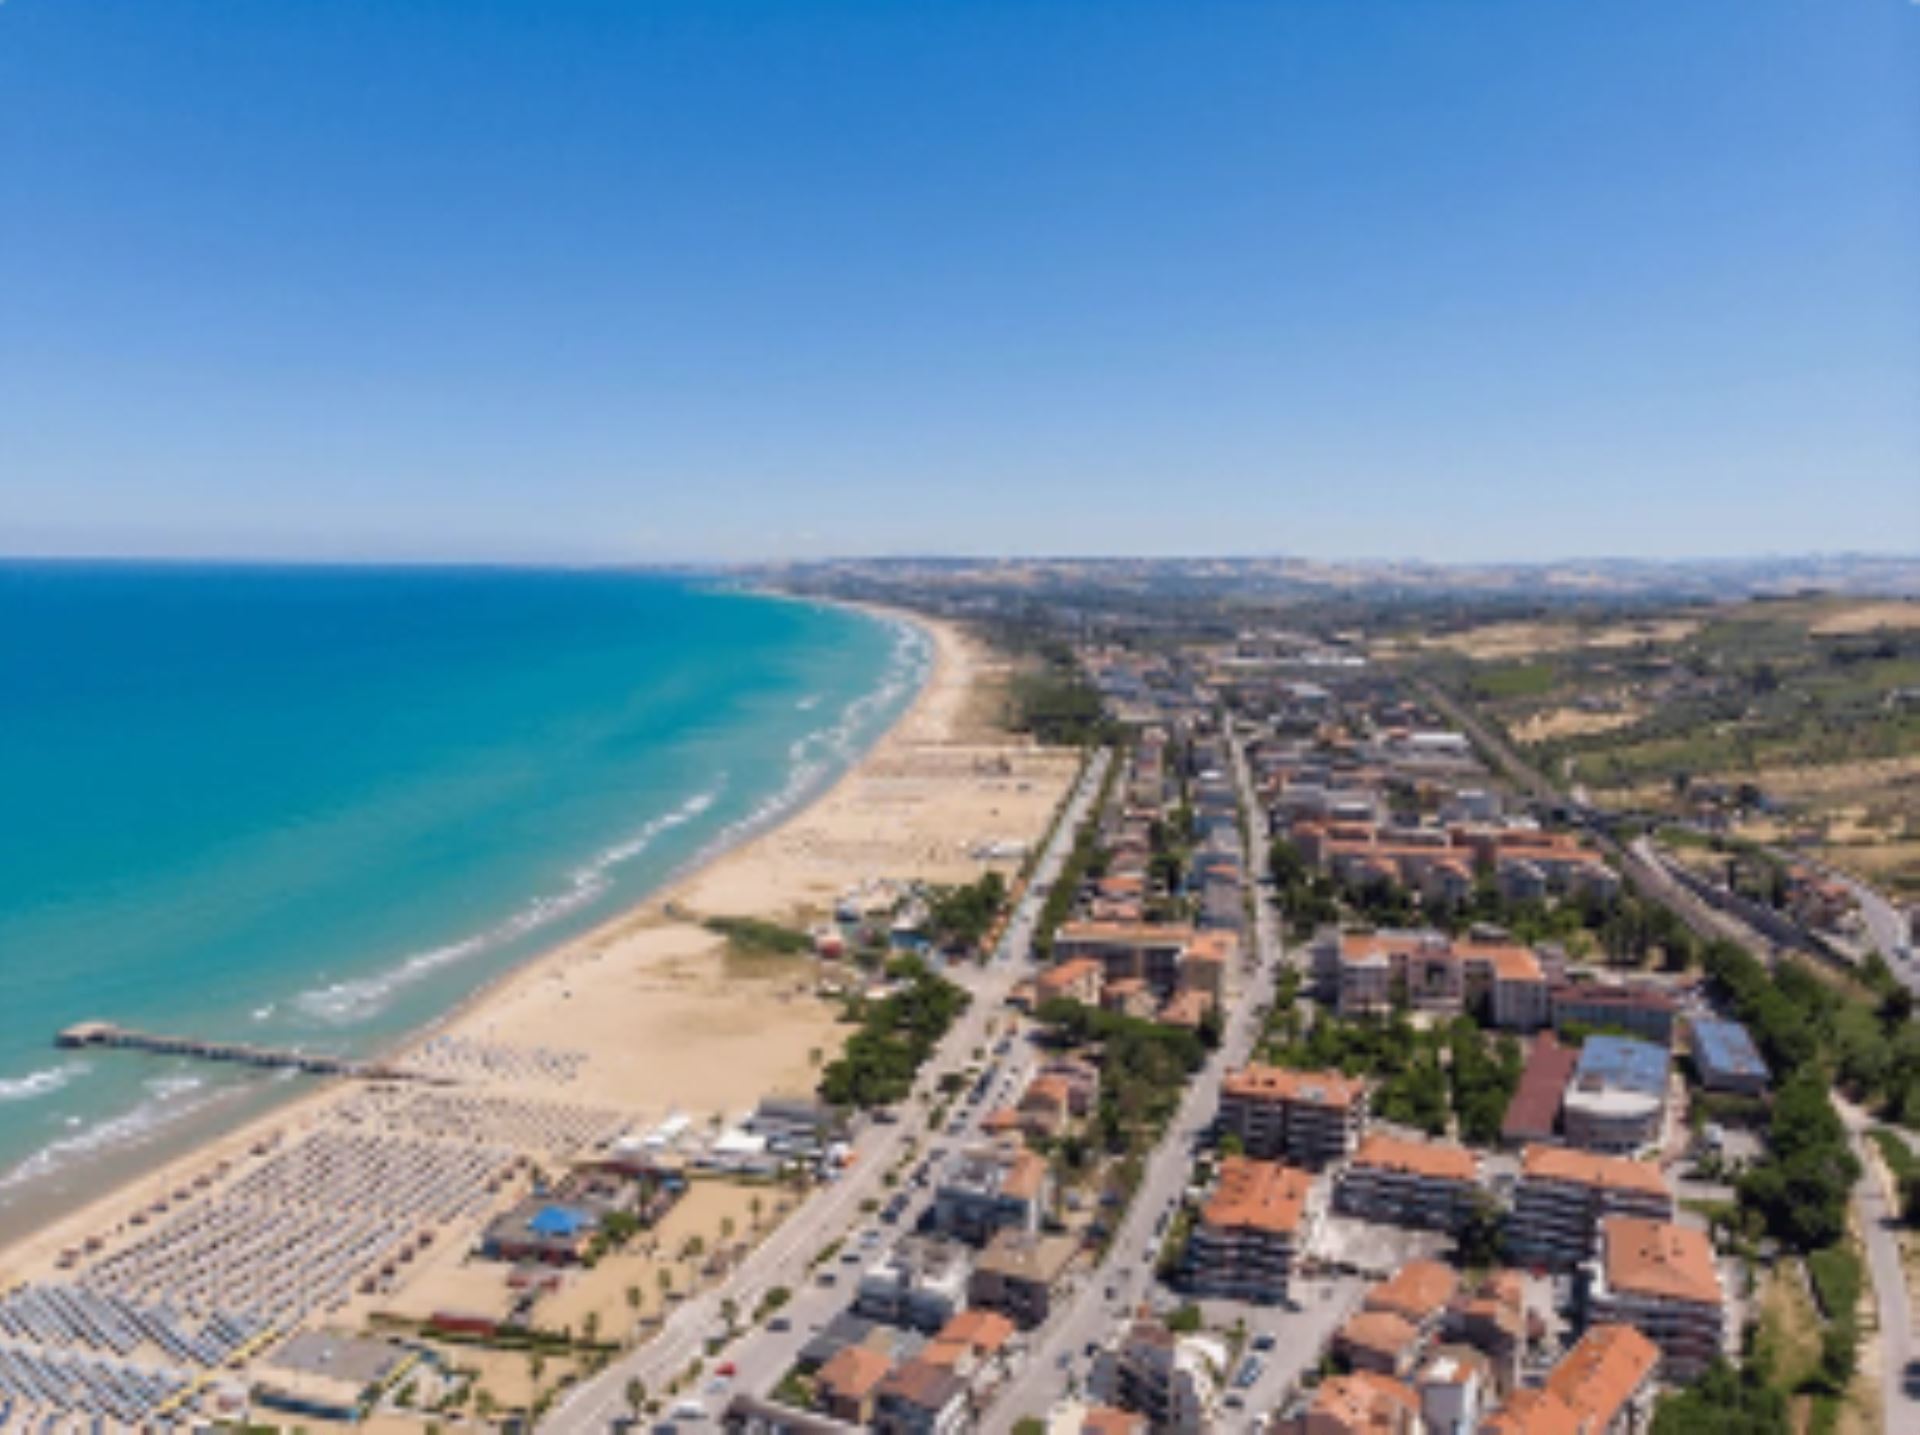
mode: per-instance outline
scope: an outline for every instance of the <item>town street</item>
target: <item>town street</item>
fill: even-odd
[[[1257,959],[1229,1013],[1221,1046],[1194,1078],[1165,1135],[1148,1158],[1142,1181],[1102,1263],[1035,1335],[1034,1352],[987,1412],[986,1429],[1006,1429],[1019,1417],[1043,1415],[1069,1387],[1084,1388],[1095,1351],[1130,1313],[1148,1300],[1156,1285],[1155,1267],[1169,1216],[1190,1182],[1194,1157],[1212,1125],[1224,1073],[1248,1060],[1260,1035],[1260,1017],[1271,1004],[1280,949],[1269,901],[1253,877],[1264,863],[1264,819],[1254,806],[1245,764],[1235,745],[1236,778],[1253,843],[1245,874],[1256,897],[1255,943]]]
[[[683,1302],[653,1337],[568,1393],[543,1419],[539,1428],[565,1435],[599,1435],[628,1414],[626,1387],[637,1378],[652,1396],[661,1397],[673,1381],[706,1353],[707,1341],[725,1328],[722,1305],[731,1299],[740,1314],[749,1318],[766,1291],[782,1286],[793,1289],[806,1285],[811,1261],[831,1241],[844,1237],[861,1214],[861,1203],[884,1195],[883,1175],[901,1153],[909,1136],[922,1134],[931,1076],[923,1076],[916,1097],[903,1105],[900,1122],[869,1124],[854,1141],[855,1162],[837,1181],[817,1189],[724,1280]],[[1086,765],[992,960],[977,971],[957,969],[950,973],[970,991],[973,1001],[927,1065],[927,1073],[958,1069],[1000,1016],[1006,993],[1027,964],[1014,958],[1028,952],[1044,896],[1058,876],[1079,827],[1104,780],[1112,755],[1102,750]],[[779,1353],[774,1346],[754,1358],[755,1375],[771,1384],[781,1371],[766,1372]]]

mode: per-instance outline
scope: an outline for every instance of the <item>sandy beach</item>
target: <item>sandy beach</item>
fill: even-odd
[[[448,1083],[377,1093],[350,1081],[327,1085],[163,1166],[15,1243],[0,1256],[0,1282],[86,1277],[169,1221],[192,1225],[199,1204],[250,1198],[266,1174],[284,1186],[282,1153],[311,1138],[406,1142],[437,1158],[449,1140],[482,1143],[499,1164],[488,1171],[447,1176],[446,1190],[423,1189],[420,1212],[395,1212],[426,1229],[433,1199],[484,1189],[440,1227],[431,1255],[412,1237],[372,1275],[348,1270],[337,1297],[291,1324],[345,1323],[390,1306],[432,1307],[432,1286],[470,1281],[463,1255],[483,1217],[521,1189],[535,1168],[554,1169],[612,1132],[641,1130],[676,1111],[704,1124],[742,1115],[765,1094],[807,1092],[848,1029],[817,993],[818,966],[812,957],[741,956],[700,923],[707,916],[760,916],[803,927],[828,913],[836,897],[867,881],[971,880],[989,863],[1011,872],[1021,844],[1038,842],[1077,768],[1073,753],[1040,749],[998,731],[995,662],[973,640],[950,626],[923,622],[936,651],[928,681],[901,719],[826,792],[776,826],[696,869],[633,909],[503,977],[398,1052],[399,1059]],[[678,1226],[699,1225],[703,1200],[738,1228],[740,1193],[703,1180],[675,1214]],[[333,1198],[330,1188],[307,1193],[295,1188],[291,1200],[320,1208]],[[147,1256],[119,1262],[148,1277]]]

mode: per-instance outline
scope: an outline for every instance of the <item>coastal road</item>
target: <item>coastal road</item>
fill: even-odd
[[[1191,1179],[1195,1152],[1204,1142],[1214,1119],[1224,1073],[1246,1062],[1260,1035],[1259,1015],[1271,1004],[1280,949],[1265,890],[1256,885],[1256,944],[1261,956],[1230,1010],[1221,1046],[1193,1079],[1165,1135],[1149,1155],[1142,1180],[1103,1261],[1033,1335],[1033,1353],[987,1410],[983,1428],[1002,1431],[1024,1416],[1042,1417],[1069,1388],[1082,1387],[1092,1364],[1087,1348],[1103,1344],[1112,1329],[1151,1296],[1156,1283],[1155,1268],[1167,1223]],[[1244,761],[1236,761],[1244,807],[1251,802]],[[1248,825],[1257,837],[1259,815]]]
[[[1883,1166],[1876,1151],[1870,1151],[1864,1133],[1873,1124],[1863,1111],[1835,1095],[1835,1103],[1844,1121],[1862,1173],[1852,1197],[1876,1296],[1883,1393],[1883,1428],[1889,1431],[1920,1431],[1920,1351],[1916,1351],[1913,1309],[1897,1236],[1897,1191],[1890,1192],[1880,1179]]]
[[[594,1435],[614,1428],[627,1414],[626,1387],[637,1378],[657,1398],[706,1351],[707,1340],[724,1329],[723,1303],[731,1299],[740,1313],[750,1314],[768,1289],[806,1287],[812,1260],[828,1243],[847,1234],[867,1200],[884,1198],[883,1177],[924,1123],[929,1080],[924,1078],[897,1123],[871,1123],[855,1138],[855,1163],[836,1181],[817,1189],[726,1278],[683,1302],[649,1341],[611,1363],[602,1373],[572,1389],[544,1418],[539,1428],[564,1435]],[[972,1002],[927,1064],[926,1071],[958,1070],[1000,1017],[1006,994],[1024,968],[1044,895],[1058,877],[1082,820],[1099,792],[1112,757],[1102,749],[1086,765],[992,960],[976,970],[950,973],[970,990]]]

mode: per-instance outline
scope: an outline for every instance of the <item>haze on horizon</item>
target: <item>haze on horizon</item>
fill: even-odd
[[[645,562],[866,554],[1277,553],[1489,561],[1604,554],[1662,557],[1920,549],[1920,10],[1905,0],[1627,0],[1609,5],[1300,3],[615,3],[238,4],[236,0],[7,0],[0,27],[0,553]]]

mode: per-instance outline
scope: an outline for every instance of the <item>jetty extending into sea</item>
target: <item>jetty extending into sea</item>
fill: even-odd
[[[287,1048],[147,1032],[102,1021],[83,1021],[59,1031],[55,1044],[65,1048],[110,1047],[277,1069],[290,1069],[313,1075],[350,1077],[372,1080],[404,1080],[439,1085],[453,1084],[453,1078],[437,1073],[427,1073],[388,1063]]]

